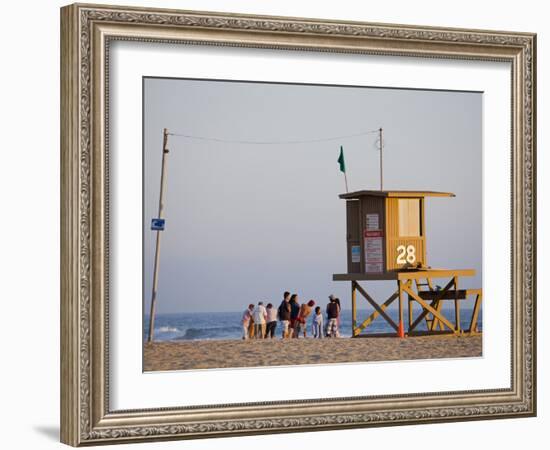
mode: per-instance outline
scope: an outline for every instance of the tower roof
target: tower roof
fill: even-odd
[[[447,192],[425,191],[391,190],[393,191],[385,190],[361,190],[338,195],[340,199],[356,199],[370,196],[381,197],[404,198],[434,197],[455,197],[454,193]]]

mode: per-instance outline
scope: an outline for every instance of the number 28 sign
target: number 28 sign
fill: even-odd
[[[407,263],[412,264],[416,262],[416,250],[414,245],[399,245],[397,248],[397,253],[396,264],[405,264]]]

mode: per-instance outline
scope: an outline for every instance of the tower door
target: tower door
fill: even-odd
[[[388,221],[387,228],[387,260],[388,270],[394,270],[426,263],[425,258],[425,243],[423,213],[423,209],[424,203],[423,198],[389,198],[387,201]]]

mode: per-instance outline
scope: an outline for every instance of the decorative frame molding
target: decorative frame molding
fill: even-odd
[[[536,148],[536,38],[535,34],[304,19],[76,4],[61,8],[61,441],[74,446],[149,440],[191,438],[300,431],[512,417],[536,415],[536,184],[535,152]],[[512,382],[510,389],[295,401],[131,411],[110,411],[108,391],[108,238],[108,113],[107,108],[109,43],[113,40],[129,40],[259,48],[478,60],[508,61],[512,67],[512,225],[512,351],[511,360]]]

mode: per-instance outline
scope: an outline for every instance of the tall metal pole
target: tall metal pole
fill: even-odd
[[[383,138],[382,134],[383,130],[381,127],[379,130],[379,140],[380,160],[380,189],[382,192],[383,188],[383,155],[382,157],[383,149]]]
[[[154,269],[151,303],[148,339],[148,342],[152,342],[154,338],[154,331],[155,311],[157,295],[158,282],[158,278],[160,259],[161,230],[157,230]],[[163,134],[162,167],[161,168],[160,193],[159,200],[158,219],[163,218],[164,202],[164,197],[166,182],[166,172],[167,156],[169,152],[167,147],[168,135],[168,130],[164,127]]]
[[[348,186],[347,175],[345,171],[344,173],[345,181],[346,193],[350,192],[349,191]]]

